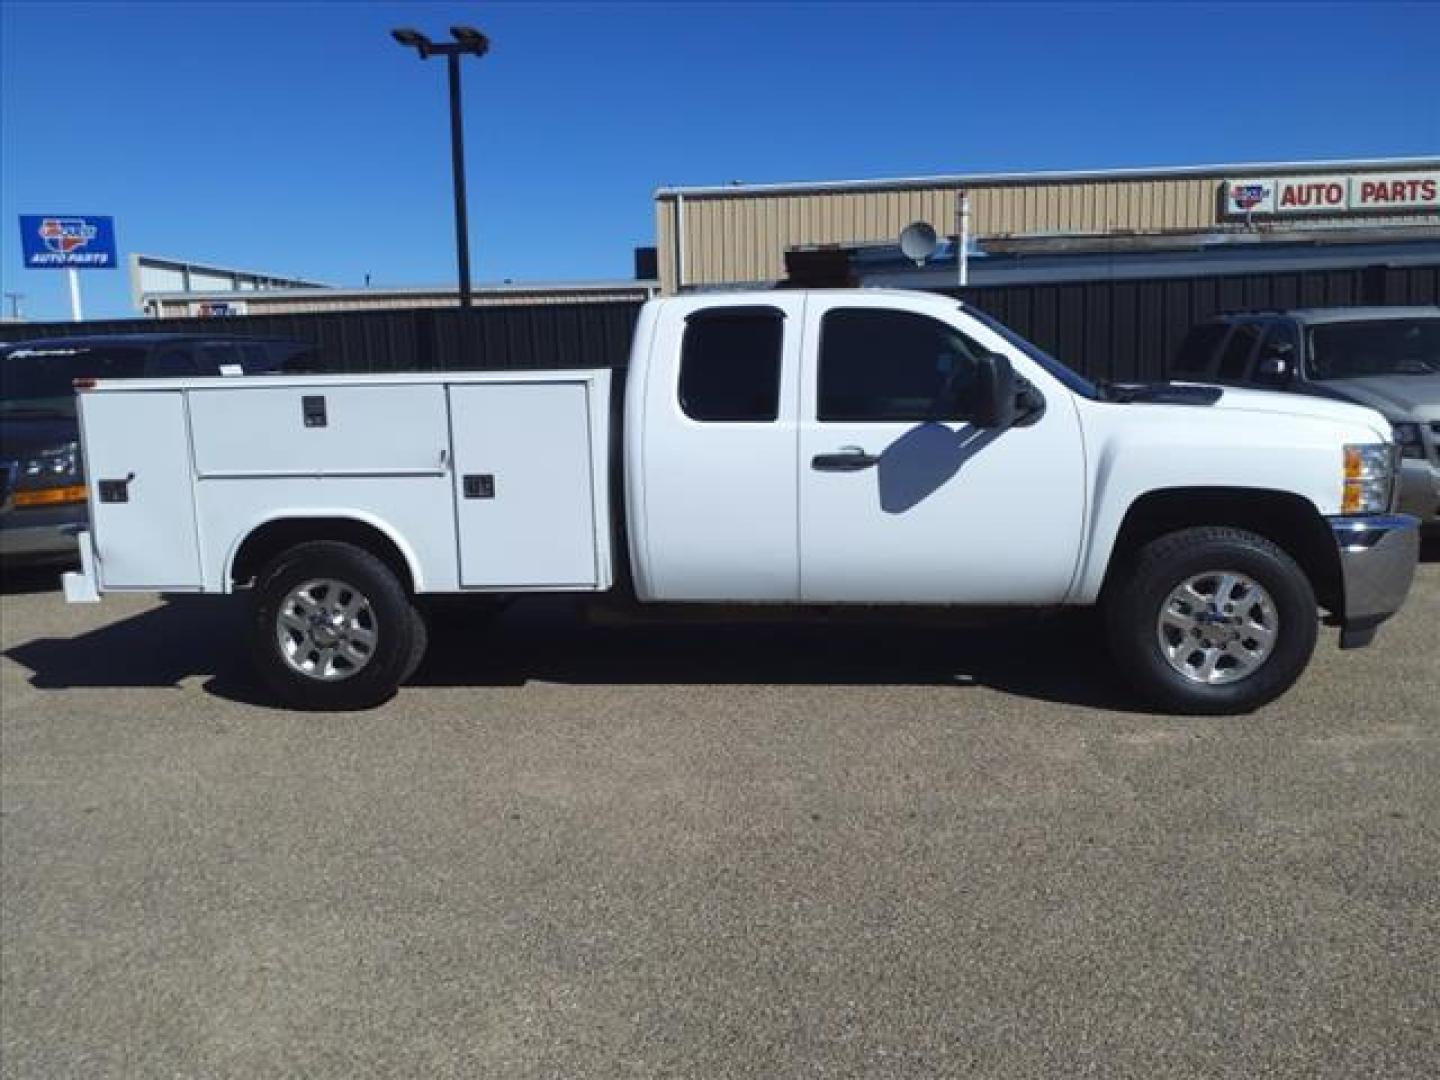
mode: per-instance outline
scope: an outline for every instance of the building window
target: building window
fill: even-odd
[[[769,307],[716,308],[694,314],[688,319],[683,342],[679,382],[679,402],[686,415],[695,420],[711,422],[774,422],[778,416],[783,334],[783,312]]]
[[[834,309],[824,316],[820,340],[818,418],[823,421],[916,421],[966,419],[965,389],[973,383],[976,357],[986,351],[949,325],[921,314],[872,308]]]

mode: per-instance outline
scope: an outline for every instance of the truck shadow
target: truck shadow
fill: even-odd
[[[752,624],[603,626],[586,622],[572,602],[557,597],[520,601],[490,626],[468,625],[462,617],[450,616],[432,632],[430,651],[409,685],[436,687],[520,686],[532,681],[580,685],[691,685],[986,686],[1017,696],[1089,708],[1137,712],[1138,706],[1114,676],[1089,620],[1071,615],[972,629],[806,624]],[[242,643],[248,607],[242,598],[172,596],[155,608],[71,638],[41,638],[12,647],[4,655],[29,670],[31,685],[39,689],[170,687],[200,677],[207,692],[227,700],[269,708],[272,704],[251,673]]]
[[[37,689],[171,687],[198,676],[233,684],[250,679],[242,646],[246,606],[232,597],[176,596],[163,596],[159,605],[135,616],[112,622],[74,637],[38,638],[9,648],[3,655],[31,671],[30,684]]]

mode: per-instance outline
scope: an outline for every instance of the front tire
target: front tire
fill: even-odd
[[[348,543],[324,541],[301,544],[277,556],[258,576],[251,623],[251,653],[259,678],[285,705],[308,710],[352,710],[372,707],[389,699],[418,663],[423,646],[423,627],[399,578],[384,562],[366,550]]]
[[[1221,715],[1249,712],[1277,698],[1293,685],[1310,661],[1318,634],[1318,606],[1308,578],[1287,552],[1259,535],[1229,527],[1200,527],[1167,534],[1140,547],[1131,566],[1110,585],[1102,602],[1112,654],[1147,701],[1163,710],[1182,714]]]

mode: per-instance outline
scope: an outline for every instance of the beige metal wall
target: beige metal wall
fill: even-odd
[[[426,308],[451,308],[458,305],[458,295],[452,291],[427,292],[418,290],[392,291],[376,290],[274,290],[211,294],[149,294],[144,297],[144,310],[157,317],[188,317],[194,314],[193,306],[200,301],[244,302],[247,315],[286,314]],[[654,293],[655,288],[638,282],[634,287],[618,286],[613,289],[578,289],[550,288],[530,290],[519,288],[492,292],[476,291],[471,298],[475,307],[644,301]]]
[[[658,258],[663,291],[672,292],[677,287],[676,254],[684,248],[684,286],[768,282],[784,276],[783,252],[798,246],[896,241],[902,228],[914,221],[927,221],[941,236],[956,234],[957,187],[903,186],[839,190],[751,191],[663,194],[656,199]],[[1241,226],[1220,218],[1222,175],[1037,182],[969,183],[972,233],[979,238],[1045,234],[1114,234],[1204,230]],[[1346,217],[1286,215],[1286,228],[1307,222],[1349,227],[1435,222],[1434,212]],[[676,237],[676,216],[684,216],[684,237]],[[1275,175],[1305,176],[1306,170],[1291,168]],[[1314,175],[1331,175],[1340,170],[1331,166]]]

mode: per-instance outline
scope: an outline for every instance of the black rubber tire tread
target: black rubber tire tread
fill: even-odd
[[[365,549],[344,542],[318,541],[300,544],[277,555],[257,576],[250,629],[252,661],[262,682],[286,706],[309,710],[345,711],[371,708],[391,698],[423,654],[423,629],[417,655],[417,615],[403,584],[383,561]],[[279,605],[294,586],[311,577],[331,577],[354,585],[369,599],[379,633],[375,654],[366,666],[348,678],[331,683],[311,679],[291,669],[281,654],[275,639],[275,619]]]
[[[428,625],[419,608],[412,604],[411,610],[413,639],[410,656],[404,668],[401,678],[401,684],[409,682],[422,662],[428,649]]]
[[[1111,652],[1119,666],[1145,700],[1164,711],[1189,715],[1230,715],[1251,712],[1285,693],[1302,674],[1313,653],[1318,634],[1318,608],[1311,583],[1296,562],[1284,550],[1262,536],[1232,527],[1209,526],[1189,528],[1161,536],[1140,548],[1130,566],[1121,570],[1101,600]],[[1280,630],[1275,648],[1264,664],[1248,677],[1232,684],[1211,686],[1191,682],[1172,669],[1161,652],[1155,631],[1160,606],[1173,588],[1192,574],[1231,568],[1248,574],[1264,587],[1276,604]]]

